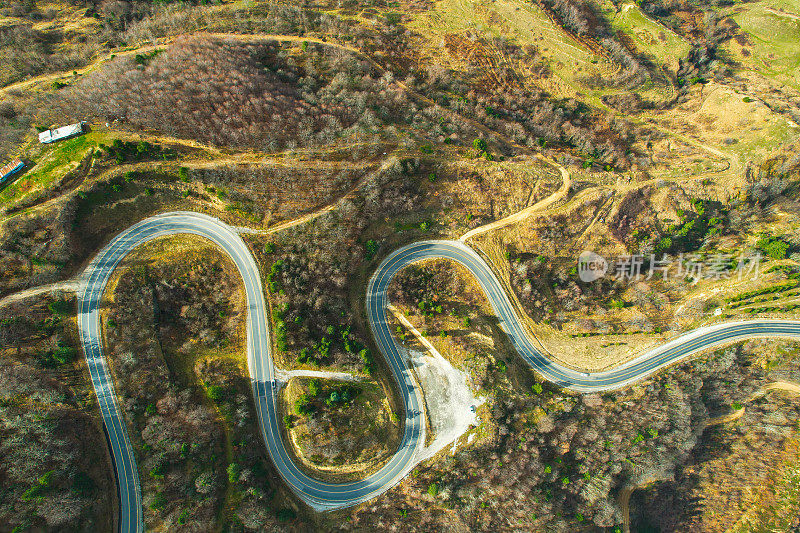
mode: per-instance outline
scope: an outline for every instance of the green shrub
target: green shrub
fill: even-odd
[[[299,416],[310,416],[314,411],[314,407],[311,403],[307,395],[303,394],[299,398],[295,400],[295,410]]]
[[[221,401],[225,396],[225,392],[224,388],[218,385],[210,385],[206,391],[207,397],[215,401]]]
[[[228,465],[227,470],[228,480],[230,483],[234,483],[238,481],[241,468],[237,463],[233,462]]]
[[[790,244],[777,237],[772,237],[765,235],[757,240],[756,247],[769,257],[776,260],[785,259],[790,248]]]
[[[391,26],[396,25],[400,23],[402,17],[400,13],[391,12],[384,15],[385,19],[387,25]]]
[[[37,479],[35,484],[23,493],[22,500],[26,501],[41,497],[45,491],[49,488],[52,482],[54,471],[50,470]]]
[[[366,242],[365,246],[366,260],[370,260],[374,257],[377,252],[379,248],[379,243],[371,239]]]
[[[368,349],[364,348],[359,352],[359,356],[364,364],[365,370],[370,376],[374,371],[374,361],[371,353]]]
[[[64,346],[58,345],[41,356],[40,363],[44,368],[53,368],[70,363],[74,360],[77,354],[77,350],[70,346]]]
[[[165,474],[165,470],[163,464],[159,464],[155,466],[149,472],[150,476],[156,479],[163,479]]]
[[[48,309],[52,315],[57,316],[63,316],[68,315],[71,307],[69,300],[56,300],[48,304]]]
[[[166,497],[162,492],[157,492],[154,496],[152,501],[149,507],[151,510],[156,511],[164,508],[167,502]]]

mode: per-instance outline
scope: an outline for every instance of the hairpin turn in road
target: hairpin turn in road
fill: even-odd
[[[568,368],[549,359],[533,346],[500,283],[480,256],[462,241],[423,241],[407,245],[393,252],[382,262],[369,281],[366,298],[367,315],[376,344],[385,358],[399,387],[405,409],[404,433],[397,452],[380,470],[362,480],[344,483],[328,483],[308,476],[293,463],[281,439],[272,356],[261,277],[256,263],[246,244],[231,227],[210,216],[189,212],[172,212],[145,219],[114,238],[93,260],[85,271],[85,289],[79,295],[79,331],[94,389],[97,395],[116,473],[119,498],[119,531],[127,533],[144,530],[142,502],[138,470],[124,420],[115,396],[112,378],[103,353],[99,307],[106,285],[119,262],[138,245],[159,237],[180,234],[194,234],[208,239],[221,248],[233,261],[242,278],[247,300],[247,358],[259,424],[267,449],[276,469],[293,492],[306,503],[317,510],[329,510],[351,506],[378,496],[399,482],[414,467],[416,453],[424,441],[424,422],[421,416],[422,394],[405,363],[391,333],[387,319],[387,289],[395,274],[413,262],[443,258],[456,261],[468,269],[476,278],[518,353],[539,374],[561,387],[580,392],[604,391],[624,387],[684,358],[713,347],[755,337],[781,337],[800,338],[800,322],[785,320],[757,320],[723,323],[689,332],[618,367],[605,372],[588,373]]]

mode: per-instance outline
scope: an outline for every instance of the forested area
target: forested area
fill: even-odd
[[[593,155],[601,162],[621,168],[629,166],[630,127],[622,121],[608,119],[573,100],[559,102],[512,77],[503,84],[486,83],[480,71],[443,71],[435,65],[416,65],[412,50],[419,38],[399,24],[377,17],[374,30],[304,8],[273,4],[248,8],[242,18],[236,10],[213,19],[202,8],[179,4],[156,6],[143,2],[116,2],[88,8],[86,15],[103,27],[104,45],[131,44],[195,29],[242,34],[256,32],[300,36],[313,32],[334,37],[371,55],[380,55],[385,72],[334,43],[297,42],[250,44],[231,38],[180,37],[175,46],[166,46],[147,53],[117,57],[94,72],[63,82],[36,121],[40,124],[88,118],[175,136],[193,138],[224,146],[250,147],[270,152],[286,148],[315,146],[354,136],[387,136],[386,124],[412,124],[419,134],[439,130],[442,137],[458,144],[468,144],[475,135],[474,120],[504,134],[521,144],[533,147],[546,142],[563,144]],[[602,43],[625,69],[628,84],[641,84],[645,70],[587,6],[560,2],[554,9],[583,29],[592,20],[593,39],[602,37]],[[25,114],[28,104],[11,99],[0,116],[7,117],[12,130],[33,120]],[[531,62],[537,50],[497,41],[512,61]],[[395,80],[401,80],[421,93],[433,96],[440,109],[409,96]],[[36,72],[56,67],[33,66],[24,68]],[[23,53],[32,54],[37,47],[27,47]],[[302,51],[290,50],[301,43]]]
[[[300,57],[292,57],[276,43],[252,44],[229,39],[215,39],[204,37],[185,37],[142,64],[129,57],[117,59],[99,73],[90,75],[66,91],[62,114],[73,117],[91,117],[108,122],[119,121],[121,126],[202,141],[220,146],[249,147],[272,153],[288,147],[330,144],[338,138],[352,135],[355,128],[375,130],[381,119],[391,122],[397,119],[400,108],[410,105],[400,90],[378,77],[371,76],[371,66],[327,48],[307,46]]]
[[[307,364],[313,367],[334,367],[340,369],[371,372],[377,363],[377,358],[370,348],[368,327],[358,315],[354,316],[353,299],[360,297],[353,292],[354,273],[361,271],[376,258],[378,242],[369,243],[364,234],[369,227],[387,216],[399,216],[419,208],[422,201],[417,189],[420,160],[399,160],[394,158],[374,173],[353,194],[340,202],[336,211],[325,215],[307,225],[287,230],[268,242],[258,240],[254,247],[265,270],[267,287],[273,300],[272,306],[278,356],[288,364]]]
[[[797,528],[800,517],[790,511],[793,497],[797,490],[796,458],[797,454],[796,422],[800,413],[796,395],[775,390],[735,406],[744,412],[734,424],[709,426],[685,462],[676,468],[674,479],[667,479],[636,492],[632,498],[632,527],[644,528],[654,525],[671,530],[718,530],[735,522],[740,531],[753,530],[768,523],[775,530],[790,531]],[[742,490],[742,478],[763,485],[766,494]],[[744,514],[739,511],[743,508],[748,509]],[[766,505],[759,505],[761,499]]]
[[[370,527],[386,515],[399,514],[398,524],[412,524],[411,531],[430,527],[465,527],[480,531],[509,527],[553,531],[591,531],[598,527],[619,528],[623,522],[617,496],[623,487],[639,486],[657,480],[681,479],[679,484],[664,483],[656,494],[647,494],[647,505],[636,513],[641,527],[670,525],[681,531],[697,518],[691,503],[702,491],[707,479],[691,475],[691,464],[701,465],[711,457],[724,461],[731,450],[739,450],[739,461],[745,463],[758,453],[758,446],[741,446],[733,434],[705,429],[711,418],[740,408],[769,382],[797,367],[786,350],[776,352],[761,340],[717,351],[659,374],[634,389],[598,394],[571,395],[539,379],[515,356],[509,357],[501,342],[487,346],[471,332],[500,336],[500,331],[485,328],[492,318],[483,316],[481,298],[474,300],[469,290],[457,289],[448,264],[440,263],[406,269],[394,282],[391,301],[416,310],[410,312],[432,337],[439,337],[444,317],[455,316],[473,317],[466,329],[443,328],[441,335],[459,348],[451,352],[469,354],[459,363],[469,370],[476,388],[489,396],[489,438],[422,470],[409,486],[394,490],[395,495],[353,514],[355,527]],[[794,403],[774,403],[760,400],[749,419],[760,425],[760,417],[766,416],[774,427],[759,438],[770,441],[769,450],[791,445],[794,432],[786,425],[795,409]],[[708,497],[709,510],[720,503]],[[455,510],[457,517],[445,510]]]
[[[624,121],[606,120],[592,114],[577,101],[550,102],[544,94],[502,86],[489,93],[486,85],[467,80],[469,73],[455,74],[450,78],[432,75],[408,80],[423,93],[439,92],[441,109],[411,97],[395,81],[392,74],[379,71],[370,63],[339,48],[305,42],[298,51],[292,43],[251,44],[228,38],[194,37],[181,38],[176,44],[142,61],[130,57],[118,58],[98,72],[89,75],[60,92],[49,115],[67,121],[83,117],[172,136],[197,139],[210,144],[274,152],[288,148],[324,146],[346,139],[358,141],[397,138],[387,126],[412,126],[419,134],[462,145],[471,143],[475,134],[474,120],[523,145],[533,147],[552,142],[569,145],[605,163],[624,168],[629,165],[625,151],[631,140],[631,129]],[[454,92],[464,92],[460,98],[445,95]]]
[[[285,388],[284,434],[298,439],[303,467],[363,473],[392,455],[402,424],[395,385],[374,345],[364,311],[364,292],[371,272],[389,252],[412,241],[454,237],[564,194],[546,208],[469,241],[490,259],[533,322],[577,342],[593,335],[609,349],[627,344],[629,332],[658,342],[657,335],[738,313],[772,317],[797,310],[800,242],[795,229],[799,151],[787,140],[800,118],[797,92],[750,75],[727,45],[736,41],[749,54],[751,39],[714,1],[652,0],[631,4],[568,0],[456,3],[417,0],[352,2],[152,2],[148,0],[72,0],[62,3],[11,0],[0,7],[0,153],[25,159],[19,196],[0,206],[0,296],[74,277],[113,235],[152,213],[187,209],[208,213],[241,230],[262,271],[276,363],[283,369],[347,371],[357,375],[352,383],[300,378]],[[481,426],[378,499],[331,514],[313,514],[275,474],[258,429],[243,348],[243,305],[238,275],[230,262],[206,246],[178,237],[137,251],[122,265],[102,310],[108,358],[139,463],[148,529],[241,531],[322,529],[418,531],[469,530],[614,531],[622,527],[621,490],[657,482],[632,498],[634,526],[677,530],[714,529],[715,505],[729,523],[747,499],[734,474],[772,467],[770,506],[796,505],[785,499],[796,441],[796,403],[760,390],[775,378],[797,381],[795,352],[756,341],[704,355],[619,392],[577,396],[542,381],[519,359],[462,270],[429,265],[408,267],[392,287],[391,300],[464,371],[484,403],[477,410]],[[114,482],[97,411],[76,338],[73,302],[58,295],[0,307],[0,529],[106,531],[113,515]],[[662,254],[760,253],[771,261],[765,283],[722,296],[695,294],[693,277],[626,285],[609,278],[589,285],[578,279],[574,260],[584,247],[605,253]],[[615,26],[629,10],[656,31],[654,43],[680,42],[689,52],[669,64],[636,44],[640,34]],[[37,129],[87,119],[87,144],[39,146]],[[740,426],[706,424],[744,408]],[[730,103],[753,105],[726,124]],[[731,489],[710,497],[709,478]],[[398,326],[396,338],[412,347],[409,331]],[[522,20],[535,23],[515,34],[507,29]]]
[[[119,384],[122,410],[128,422],[140,472],[147,526],[204,530],[226,527],[241,531],[271,528],[294,514],[284,506],[278,483],[267,459],[254,410],[251,387],[243,352],[243,303],[239,291],[240,280],[234,266],[217,251],[190,241],[183,242],[178,256],[162,251],[159,263],[134,260],[123,266],[114,293],[114,306],[105,319],[110,363]]]
[[[7,294],[31,286],[41,285],[55,281],[60,278],[65,265],[72,257],[72,248],[69,236],[72,226],[72,210],[67,207],[59,211],[51,211],[41,216],[21,217],[12,220],[3,225],[4,238],[0,247],[0,267],[4,273],[0,281],[0,294]]]
[[[3,488],[0,492],[0,523],[4,530],[96,531],[111,529],[115,491],[111,460],[97,414],[97,404],[77,342],[74,299],[59,295],[0,307],[0,480]]]

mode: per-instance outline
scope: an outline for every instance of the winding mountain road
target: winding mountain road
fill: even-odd
[[[388,306],[387,288],[396,273],[416,261],[441,258],[452,259],[467,268],[477,279],[516,350],[542,376],[562,387],[580,392],[604,391],[624,387],[693,354],[717,346],[755,337],[787,337],[800,339],[800,321],[758,320],[725,323],[692,331],[615,369],[592,374],[565,367],[548,359],[536,349],[526,334],[497,278],[479,255],[462,241],[422,241],[399,248],[384,260],[370,279],[366,297],[367,316],[377,345],[387,362],[399,387],[405,408],[404,432],[398,451],[379,471],[360,481],[343,483],[329,483],[309,477],[293,463],[281,438],[274,372],[261,277],[256,263],[247,246],[234,229],[215,218],[192,212],[173,212],[145,219],[114,238],[86,268],[84,291],[79,294],[79,327],[81,340],[110,445],[118,482],[120,507],[119,530],[123,532],[142,531],[144,527],[141,493],[136,462],[123,418],[115,397],[112,378],[103,355],[100,313],[101,301],[106,286],[116,266],[136,246],[159,237],[178,234],[194,234],[209,239],[229,255],[242,277],[247,300],[247,359],[260,427],[268,452],[277,470],[294,493],[311,507],[322,511],[351,506],[378,496],[399,482],[415,465],[416,452],[424,443],[424,422],[421,415],[422,394],[400,354],[389,327],[386,310]]]

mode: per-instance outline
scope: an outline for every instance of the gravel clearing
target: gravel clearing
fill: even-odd
[[[430,445],[420,448],[416,460],[423,461],[432,457],[452,443],[452,452],[455,453],[459,438],[473,426],[477,426],[481,423],[476,411],[483,402],[484,398],[476,398],[469,386],[469,376],[456,368],[435,349],[429,354],[413,350],[407,350],[407,359],[416,374],[424,393],[426,410],[434,438]]]
[[[429,353],[401,348],[408,364],[412,369],[423,391],[426,412],[434,438],[430,445],[420,447],[415,458],[415,464],[432,457],[452,442],[452,454],[456,451],[458,440],[472,426],[477,427],[480,423],[476,408],[486,400],[475,396],[469,386],[470,379],[468,374],[457,369],[445,358],[438,351],[398,309],[391,305],[386,309],[397,318]],[[472,435],[468,438],[467,443],[471,442]]]

